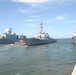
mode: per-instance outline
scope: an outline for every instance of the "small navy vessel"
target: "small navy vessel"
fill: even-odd
[[[73,39],[73,43],[76,43],[76,32],[75,32],[72,38]]]

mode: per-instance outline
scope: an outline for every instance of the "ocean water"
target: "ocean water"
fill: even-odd
[[[76,44],[73,44],[72,39],[60,39],[55,43],[54,43],[43,45],[33,46],[29,46],[29,47],[25,45],[21,46],[3,45],[0,45],[0,75],[71,75],[71,74],[76,63]]]

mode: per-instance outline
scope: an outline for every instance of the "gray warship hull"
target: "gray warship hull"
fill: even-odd
[[[53,43],[57,41],[56,39],[51,39],[47,40],[34,38],[27,38],[24,40],[27,45],[30,46],[39,45],[46,44]]]
[[[13,43],[20,41],[16,39],[0,39],[0,44],[15,44]]]

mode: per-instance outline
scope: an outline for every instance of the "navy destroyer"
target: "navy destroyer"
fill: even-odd
[[[24,40],[25,42],[28,46],[39,45],[44,44],[53,43],[57,41],[57,40],[50,37],[48,33],[43,32],[43,27],[41,22],[40,27],[40,32],[36,34],[36,36],[32,38],[27,38]]]
[[[16,35],[16,33],[12,33],[12,29],[10,28],[11,29],[6,29],[4,33],[2,34],[0,34],[0,44],[14,44],[12,43],[19,42],[21,40],[23,40],[23,35]]]
[[[76,32],[75,32],[72,38],[73,39],[73,43],[76,43]]]

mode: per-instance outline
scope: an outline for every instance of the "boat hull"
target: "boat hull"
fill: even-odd
[[[57,41],[56,39],[52,39],[46,40],[33,38],[27,38],[24,40],[27,45],[29,46],[40,45],[44,44],[53,43]]]

